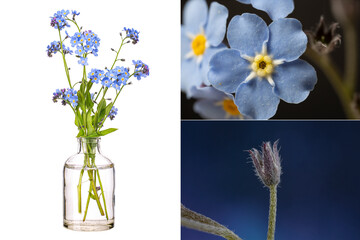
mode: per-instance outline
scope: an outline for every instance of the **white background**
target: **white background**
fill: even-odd
[[[73,1],[66,0],[56,1],[24,1],[2,2],[0,17],[1,21],[0,54],[1,58],[0,123],[1,128],[0,175],[0,239],[16,239],[21,236],[41,239],[180,239],[180,1],[163,0]],[[106,127],[116,127],[120,130],[102,138],[102,148],[104,155],[110,158],[115,164],[116,174],[115,228],[109,231],[91,233],[75,232],[62,227],[63,214],[62,171],[65,160],[76,151],[77,141],[75,137],[77,133],[71,109],[52,102],[52,93],[58,88],[68,87],[61,56],[57,54],[50,58],[46,54],[46,48],[49,43],[58,39],[58,32],[50,26],[50,18],[56,11],[63,9],[76,10],[81,13],[77,18],[78,23],[86,29],[94,31],[101,39],[98,57],[90,56],[88,69],[110,67],[116,54],[109,49],[118,48],[120,41],[119,32],[125,27],[135,28],[140,31],[140,41],[137,45],[127,44],[120,55],[128,60],[124,65],[131,65],[131,59],[139,59],[148,64],[150,68],[150,76],[125,88],[115,106],[120,110],[114,121],[105,123]],[[74,61],[69,60],[72,81],[80,80],[81,72],[76,71],[81,67]],[[73,27],[65,29],[72,35],[76,29]],[[67,55],[67,59],[75,58]]]

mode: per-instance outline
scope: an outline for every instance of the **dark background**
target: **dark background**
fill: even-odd
[[[308,98],[303,102],[299,104],[289,104],[282,101],[280,103],[276,114],[272,119],[342,119],[346,118],[338,98],[327,79],[322,72],[318,70],[315,64],[310,61],[307,61],[317,69],[318,80],[314,90],[310,94]],[[298,19],[302,24],[304,30],[314,29],[319,21],[321,15],[324,15],[326,23],[330,23],[335,22],[330,6],[330,0],[295,0],[295,10],[287,17]],[[258,14],[260,16],[269,24],[271,21],[266,13],[255,9],[250,5],[241,4],[235,0],[219,0],[217,1],[227,7],[229,11],[228,24],[234,15],[240,15],[245,12],[254,13]],[[201,118],[195,113],[194,113],[192,108],[194,101],[193,99],[188,100],[182,92],[181,97],[181,115],[182,119],[194,119]],[[343,69],[343,60],[344,48],[342,45],[331,54],[333,59],[341,70]],[[181,0],[182,10],[186,1]],[[337,31],[341,34],[342,32],[341,28]],[[209,6],[212,1],[207,0]],[[300,57],[306,60],[309,60],[304,57]],[[359,49],[353,49],[359,52]]]
[[[266,239],[269,198],[269,192],[255,176],[253,166],[246,150],[260,147],[262,142],[279,140],[280,153],[282,160],[283,173],[278,191],[278,202],[276,232],[276,239],[295,240],[343,239],[348,240],[359,239],[360,233],[360,225],[359,144],[360,122],[356,121],[182,121],[181,129],[181,157],[181,201],[186,207],[203,214],[226,226],[244,239],[251,240]],[[219,240],[223,238],[189,229],[182,228],[182,240]]]

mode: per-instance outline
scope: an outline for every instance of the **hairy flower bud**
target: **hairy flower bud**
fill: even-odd
[[[305,31],[306,34],[309,40],[309,44],[312,49],[320,54],[327,54],[331,52],[337,47],[339,46],[341,42],[341,35],[336,33],[336,29],[340,27],[338,23],[333,23],[329,25],[326,24],[322,15],[318,24],[315,30],[313,31]]]
[[[254,148],[251,150],[249,150],[250,156],[253,162],[255,168],[256,174],[260,179],[263,183],[265,185],[269,187],[278,185],[280,181],[281,169],[279,150],[277,149],[278,141],[276,141],[272,146],[270,142],[263,143],[261,148],[261,152]]]

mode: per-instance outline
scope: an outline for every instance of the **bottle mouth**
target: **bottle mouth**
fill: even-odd
[[[100,137],[88,138],[83,137],[79,137],[78,140],[80,143],[87,143],[85,144],[89,143],[91,144],[98,143],[102,140],[101,139]]]

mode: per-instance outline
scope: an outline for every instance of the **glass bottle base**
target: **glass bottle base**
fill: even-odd
[[[65,218],[63,224],[65,228],[66,228],[77,231],[103,231],[112,229],[114,226],[114,220],[87,220],[84,222],[80,220],[77,221],[65,220]]]

